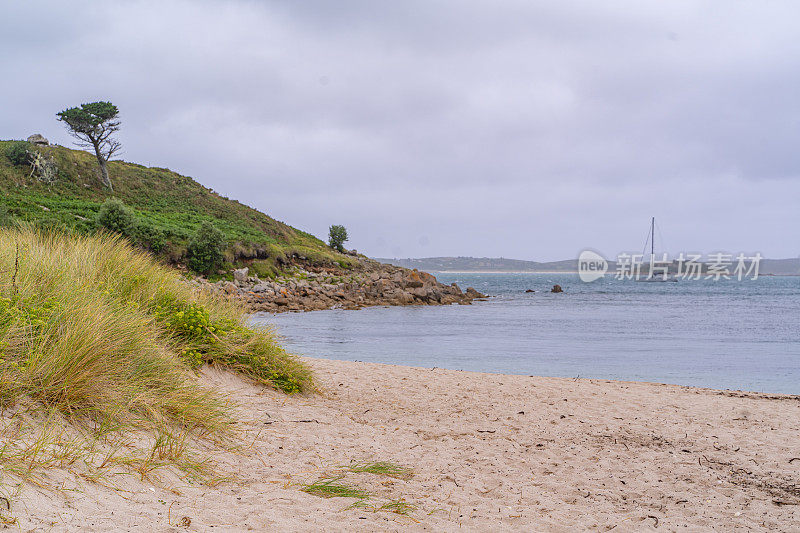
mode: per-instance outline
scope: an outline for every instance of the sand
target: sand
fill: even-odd
[[[227,391],[238,403],[247,446],[240,451],[215,454],[220,467],[235,474],[236,480],[212,487],[195,485],[167,472],[155,484],[126,474],[113,481],[116,489],[56,469],[48,474],[63,490],[26,487],[12,504],[21,531],[581,531],[691,531],[800,530],[800,398],[730,392],[658,384],[500,375],[310,359],[323,391],[312,397],[289,396],[255,386],[223,371],[205,370],[203,380]],[[392,461],[414,470],[411,479],[396,479],[365,473],[348,475],[340,481],[371,491],[370,507],[350,508],[354,498],[325,499],[299,491],[300,485],[337,472],[352,461]],[[415,507],[406,515],[374,509],[399,500]]]

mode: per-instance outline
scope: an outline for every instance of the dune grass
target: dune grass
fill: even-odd
[[[354,462],[346,466],[339,466],[319,480],[299,486],[301,491],[323,498],[332,498],[339,497],[358,499],[344,509],[360,509],[375,512],[388,512],[406,516],[418,509],[417,505],[408,502],[403,498],[374,502],[375,495],[354,485],[343,482],[350,474],[371,474],[403,480],[410,480],[414,474],[412,469],[387,461],[364,461],[360,462]]]
[[[362,500],[370,498],[370,493],[366,491],[340,482],[343,477],[334,477],[332,478],[324,478],[309,484],[304,485],[300,488],[304,492],[325,498],[339,497],[356,498]]]
[[[375,462],[370,462],[354,463],[348,466],[347,470],[354,473],[367,473],[400,479],[410,479],[413,475],[413,471],[409,468],[386,461],[377,461]]]
[[[231,433],[234,422],[228,400],[198,382],[194,370],[206,363],[223,366],[263,384],[292,393],[314,389],[309,369],[282,349],[270,331],[248,328],[242,311],[231,302],[197,292],[176,271],[163,266],[122,239],[107,235],[88,236],[25,227],[0,229],[0,407],[5,411],[33,405],[89,432],[65,449],[65,438],[55,429],[44,430],[23,445],[16,446],[10,437],[0,451],[0,460],[24,469],[26,464],[45,466],[79,457],[93,437],[142,430],[152,433],[148,453],[128,457],[128,467],[145,472],[160,465],[184,463],[185,470],[202,469],[203,461],[189,461],[186,433],[217,437]],[[60,457],[43,452],[47,442],[59,449]],[[126,464],[120,456],[115,456],[116,465]]]

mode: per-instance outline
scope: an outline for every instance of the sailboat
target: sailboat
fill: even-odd
[[[664,274],[664,273],[656,275],[655,276],[651,269],[650,275],[646,277],[637,277],[635,281],[646,282],[677,282],[678,278],[675,276],[668,273]],[[645,245],[645,249],[648,241],[650,242],[651,248],[650,256],[652,261],[654,259],[655,245],[654,246],[655,236],[655,217],[651,217],[651,225]]]

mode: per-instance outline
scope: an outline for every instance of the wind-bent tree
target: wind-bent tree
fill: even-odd
[[[78,140],[77,145],[94,149],[97,159],[103,184],[113,191],[113,187],[108,174],[107,163],[109,159],[121,149],[121,143],[112,136],[120,129],[119,111],[117,107],[109,102],[95,102],[83,104],[79,107],[70,108],[58,113],[58,119],[66,124],[70,134]]]

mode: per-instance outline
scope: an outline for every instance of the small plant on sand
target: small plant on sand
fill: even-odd
[[[413,471],[409,468],[390,462],[382,461],[376,462],[368,462],[351,464],[347,468],[350,472],[359,473],[368,473],[400,479],[410,479],[413,475]]]
[[[361,489],[340,483],[341,477],[336,477],[332,478],[324,478],[310,484],[303,485],[300,489],[304,492],[325,498],[340,497],[356,498],[360,500],[364,500],[370,498],[370,493]]]
[[[371,509],[376,512],[384,511],[386,512],[390,512],[402,515],[407,515],[417,509],[416,505],[407,502],[401,498],[402,499],[393,500],[380,505],[373,506]]]

